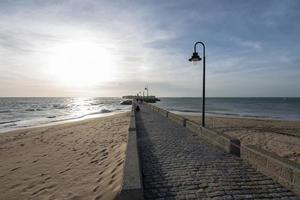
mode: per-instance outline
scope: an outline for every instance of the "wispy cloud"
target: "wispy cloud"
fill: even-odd
[[[300,28],[296,26],[300,19],[300,15],[296,10],[300,7],[300,3],[295,0],[284,4],[280,1],[248,2],[235,1],[231,4],[217,1],[153,1],[98,1],[94,0],[82,1],[66,1],[0,1],[0,96],[18,95],[22,91],[27,90],[29,96],[39,96],[42,88],[52,96],[60,96],[61,94],[81,96],[120,96],[127,93],[135,93],[139,88],[143,88],[145,84],[149,84],[157,95],[172,96],[197,96],[201,88],[202,65],[192,66],[187,60],[193,50],[193,43],[198,40],[203,40],[207,45],[207,84],[209,95],[214,96],[237,96],[246,95],[244,88],[250,88],[248,84],[253,80],[252,95],[263,93],[258,85],[262,84],[266,95],[281,95],[287,93],[275,90],[269,93],[271,86],[283,88],[274,82],[274,77],[284,74],[282,82],[286,82],[286,87],[300,83],[296,75],[300,75],[298,65],[300,48],[296,44],[300,42]],[[49,73],[54,58],[51,54],[57,54],[57,47],[70,43],[76,43],[76,40],[87,41],[108,51],[113,59],[114,76],[113,81],[101,82],[95,85],[82,88],[71,88],[56,81]],[[236,91],[228,90],[233,84]]]
[[[242,39],[234,37],[230,38],[231,41],[237,45],[241,47],[250,48],[259,50],[263,47],[262,46],[261,42],[257,41],[242,40]]]

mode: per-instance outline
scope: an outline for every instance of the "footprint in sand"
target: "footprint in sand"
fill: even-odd
[[[116,176],[116,175],[115,172],[111,177],[113,180]]]
[[[58,173],[61,174],[62,174],[72,169],[70,168],[68,168],[60,172]]]
[[[89,162],[92,164],[95,163],[98,163],[98,161],[99,160],[95,159]]]
[[[97,158],[98,156],[97,152],[92,158],[93,159]]]
[[[72,148],[72,151],[76,152],[78,150],[76,148]]]
[[[102,171],[98,173],[100,174],[98,175],[102,175],[104,172],[104,171]]]
[[[97,196],[96,195],[95,200],[100,200],[102,198],[103,194],[101,194]]]
[[[101,176],[99,179],[98,178],[96,182],[98,183],[102,181],[103,179]]]
[[[114,180],[110,180],[108,184],[110,185],[114,183]]]
[[[108,155],[108,152],[106,152],[101,155],[105,157]]]
[[[22,189],[22,192],[25,192],[33,188],[37,185],[39,184],[35,181],[33,182],[32,182],[27,186]]]
[[[99,160],[101,161],[105,160],[107,157],[103,157]]]
[[[77,161],[81,160],[81,159],[85,157],[83,156],[76,158]]]
[[[39,159],[32,161],[32,163],[35,163],[39,161]]]
[[[107,151],[106,147],[105,149],[101,150],[100,153],[103,153]]]
[[[14,168],[9,171],[12,171],[10,172],[15,171],[21,168],[22,167],[18,167]]]
[[[45,187],[43,187],[35,191],[31,194],[33,196],[47,189],[48,190],[53,188],[56,187],[57,184],[53,183],[55,184],[51,184]]]
[[[124,162],[122,159],[120,162],[119,160],[117,166],[121,166]]]
[[[118,169],[118,166],[114,167],[114,169],[110,172],[113,173]]]
[[[9,189],[14,189],[22,185],[19,183],[17,184],[15,184],[9,187]]]
[[[93,192],[96,192],[99,188],[99,186],[96,186],[93,190]]]

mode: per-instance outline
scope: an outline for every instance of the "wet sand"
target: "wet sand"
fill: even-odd
[[[242,145],[258,145],[259,147],[271,152],[275,153],[280,156],[296,162],[300,163],[300,121],[287,121],[264,119],[242,118],[220,117],[214,117],[208,116],[206,122],[206,126],[212,128],[217,131],[232,136],[241,140]],[[193,116],[184,116],[200,123],[201,118]]]
[[[10,200],[11,199],[19,200],[32,199],[66,199],[77,200],[81,199],[88,200],[104,199],[105,200],[113,199],[120,190],[122,179],[122,173],[127,140],[127,133],[129,122],[129,113],[124,113],[106,117],[67,123],[58,125],[21,130],[0,134],[0,199]]]

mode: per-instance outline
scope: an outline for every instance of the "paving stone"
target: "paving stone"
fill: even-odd
[[[186,128],[179,125],[157,113],[150,110],[142,104],[141,109],[136,115],[138,142],[141,161],[145,199],[190,199],[298,199],[294,194],[271,179],[256,171],[250,166],[245,163],[239,158],[225,152],[221,149],[208,143],[200,137],[196,135]]]

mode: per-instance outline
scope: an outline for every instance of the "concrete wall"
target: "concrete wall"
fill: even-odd
[[[162,115],[166,117],[168,117],[169,112],[163,109],[159,109],[158,112]]]
[[[186,121],[186,120],[188,120],[183,117],[179,115],[173,114],[175,113],[168,113],[168,116],[167,117],[178,124],[180,124],[182,126],[186,126]]]
[[[212,143],[222,148],[227,152],[235,155],[240,156],[240,140],[233,138],[221,133],[218,133],[210,129],[203,127],[201,127],[201,132],[200,136],[204,137],[207,140],[211,143]]]
[[[186,127],[193,132],[199,134],[201,133],[201,125],[195,122],[190,120],[186,120]]]
[[[123,174],[123,178],[122,189],[120,193],[116,199],[123,200],[143,200],[143,188],[141,172],[141,166],[140,166],[138,150],[137,137],[135,118],[134,104],[133,104],[130,116],[130,122],[129,127],[127,147]]]
[[[259,171],[266,175],[295,192],[296,194],[300,195],[300,166],[299,164],[280,157],[275,154],[271,153],[252,145],[253,146],[241,146],[241,158],[251,164],[255,168]]]

